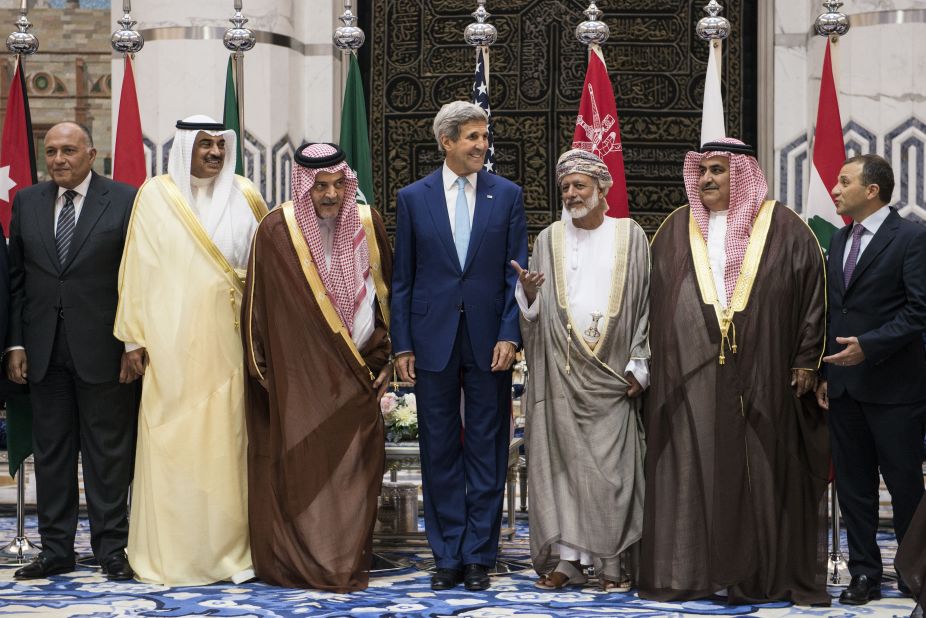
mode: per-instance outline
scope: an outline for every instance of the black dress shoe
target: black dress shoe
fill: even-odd
[[[881,599],[880,582],[875,581],[864,575],[852,576],[850,584],[841,594],[839,598],[839,603],[847,605],[865,605],[868,601]]]
[[[924,613],[922,604],[917,604],[914,609],[909,618],[924,618]]]
[[[462,580],[462,574],[459,569],[443,568],[438,568],[431,578],[431,590],[447,590],[456,587]]]
[[[37,579],[44,578],[52,575],[65,573],[73,571],[75,567],[73,559],[69,561],[65,559],[56,559],[44,553],[40,553],[31,563],[17,570],[14,574],[14,578],[18,580]]]
[[[470,564],[464,566],[464,585],[466,590],[475,591],[479,591],[488,589],[490,585],[490,581],[488,573],[487,567],[479,564]]]
[[[104,559],[101,563],[101,569],[107,579],[116,581],[129,580],[134,579],[134,572],[130,565],[128,560],[124,553],[119,552]]]

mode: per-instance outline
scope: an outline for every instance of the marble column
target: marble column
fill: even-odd
[[[244,73],[245,174],[252,179],[272,206],[289,199],[293,149],[304,141],[330,141],[335,137],[343,86],[341,55],[330,42],[342,8],[340,0],[243,0],[243,13],[258,39],[255,48],[245,54]],[[146,45],[136,57],[135,70],[141,119],[151,175],[164,173],[177,119],[200,112],[222,119],[228,53],[221,40],[233,13],[233,0],[162,0],[158,2],[133,2],[132,15],[146,39]],[[117,120],[123,70],[122,55],[113,58],[113,124]],[[112,0],[112,24],[122,16],[122,2]]]
[[[885,157],[894,167],[896,184],[892,204],[905,216],[926,221],[926,184],[924,180],[926,140],[926,101],[921,84],[926,82],[926,0],[852,0],[841,8],[850,17],[851,29],[837,45],[835,68],[841,115],[848,154],[875,153]],[[822,3],[815,0],[776,0],[775,5],[775,35],[774,140],[777,178],[771,193],[801,212],[806,201],[812,128],[816,118],[825,39],[811,35],[813,20],[822,10]]]

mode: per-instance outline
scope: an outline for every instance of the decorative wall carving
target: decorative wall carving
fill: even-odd
[[[681,176],[683,154],[698,143],[707,47],[693,32],[704,3],[651,0],[643,10],[633,0],[617,0],[604,7],[612,36],[603,48],[617,96],[632,215],[651,233],[669,211],[686,202]],[[574,39],[574,27],[584,19],[585,0],[492,0],[492,22],[499,30],[498,42],[491,48],[491,96],[498,172],[524,186],[528,226],[532,236],[559,216],[560,208],[553,171],[557,157],[571,142],[586,65],[586,48]],[[369,76],[375,197],[390,229],[395,225],[394,200],[398,189],[430,172],[442,162],[430,130],[433,116],[444,102],[469,97],[476,55],[461,37],[475,3],[452,0],[361,0],[360,12],[373,14],[363,63]],[[755,56],[755,37],[739,25],[748,17],[747,0],[727,0],[724,14],[735,27],[725,46],[724,81],[728,134],[754,140],[755,110],[755,73],[743,59]]]

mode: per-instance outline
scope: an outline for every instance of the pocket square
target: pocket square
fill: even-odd
[[[487,199],[493,199],[493,195],[489,194],[486,195]]]

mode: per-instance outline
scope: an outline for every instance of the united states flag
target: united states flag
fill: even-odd
[[[481,46],[477,48],[477,56],[472,96],[473,102],[485,110],[489,117],[488,128],[488,136],[489,147],[486,154],[484,167],[487,172],[496,173],[494,141],[489,96],[489,49]]]

